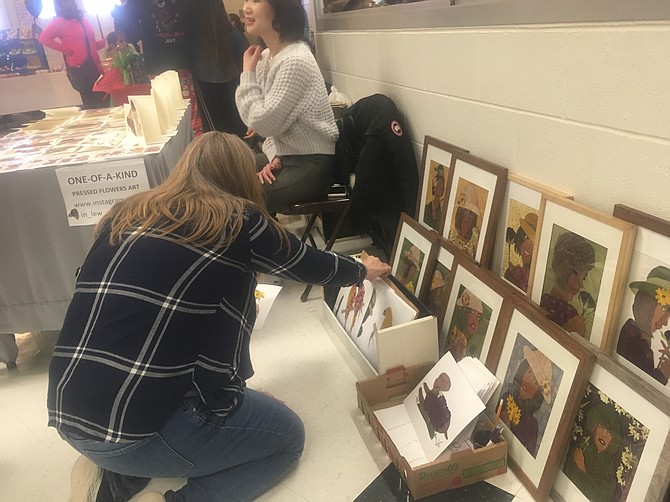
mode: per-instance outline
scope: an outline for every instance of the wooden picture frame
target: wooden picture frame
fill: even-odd
[[[449,290],[448,286],[454,269],[456,257],[460,257],[461,260],[467,259],[463,252],[454,246],[442,237],[437,236],[436,246],[437,250],[433,262],[429,264],[428,275],[423,284],[422,291],[420,292],[419,299],[426,307],[438,320],[438,327],[443,321],[449,295]]]
[[[519,295],[513,295],[510,299],[511,306],[507,311],[507,318],[499,321],[498,328],[502,334],[497,336],[505,341],[499,351],[499,360],[494,373],[502,384],[490,403],[488,414],[493,417],[499,402],[503,402],[500,420],[504,437],[508,444],[508,462],[525,487],[536,500],[545,501],[552,487],[560,462],[564,457],[571,431],[587,381],[595,361],[595,355],[583,344],[547,319],[537,307]],[[490,363],[497,355],[493,347],[489,352]]]
[[[435,245],[439,235],[421,225],[410,216],[405,213],[401,213],[390,260],[391,266],[391,274],[412,293],[418,297],[427,274],[428,265],[433,263],[437,249]]]
[[[491,363],[494,370],[498,359],[493,356],[489,359],[491,348],[500,346],[501,342],[493,339],[500,334],[496,328],[507,307],[509,298],[515,294],[514,290],[489,270],[480,267],[467,257],[459,256],[454,259],[454,264],[448,285],[448,299],[442,323],[438,323],[439,329],[439,350],[440,358],[449,350],[457,362],[467,355],[478,358],[491,369]]]
[[[541,202],[544,194],[552,194],[558,197],[573,199],[571,196],[525,178],[515,173],[509,173],[500,216],[497,229],[492,264],[492,270],[518,291],[526,295],[533,278],[530,275],[534,255],[534,248],[539,236],[537,230]]]
[[[611,343],[611,326],[616,320],[621,300],[623,284],[627,274],[635,235],[634,225],[573,201],[546,194],[541,206],[536,256],[531,273],[533,280],[530,290],[530,298],[544,309],[548,317],[566,330],[580,335],[607,352]]]
[[[448,174],[452,159],[452,152],[468,150],[430,136],[424,137],[422,158],[420,168],[420,180],[416,211],[417,221],[423,225],[441,234],[447,200],[447,190]],[[442,200],[436,205],[438,196]]]
[[[596,352],[597,360],[580,404],[580,409],[569,439],[567,451],[554,483],[551,494],[554,500],[567,502],[606,498],[614,502],[631,501],[664,502],[670,479],[670,399],[655,388],[642,380],[632,372],[614,362],[598,349],[592,348]],[[584,471],[578,467],[578,462],[583,462]],[[576,449],[582,451],[581,455],[576,454]],[[597,447],[596,440],[603,446]]]
[[[670,361],[660,357],[670,335],[670,222],[627,206],[618,204],[614,206],[613,216],[637,225],[637,232],[627,278],[624,284],[620,313],[617,323],[613,325],[611,357],[666,395],[670,397]]]
[[[488,267],[493,249],[497,220],[502,202],[507,178],[507,169],[498,165],[464,152],[454,152],[449,172],[447,209],[442,234],[446,239],[465,252],[476,262]]]

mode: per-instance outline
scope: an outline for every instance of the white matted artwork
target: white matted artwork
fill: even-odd
[[[573,427],[566,456],[553,486],[552,497],[556,500],[571,501],[605,500],[614,502],[637,501],[660,502],[664,498],[670,477],[670,404],[668,397],[640,381],[637,376],[608,359],[604,354],[600,353],[580,405],[580,410]]]
[[[487,363],[489,351],[496,334],[496,329],[505,301],[511,291],[502,281],[489,270],[479,268],[477,265],[467,260],[456,260],[449,285],[448,300],[445,312],[444,321],[440,327],[439,340],[440,356],[450,351],[457,362],[468,355]]]
[[[456,248],[444,238],[441,238],[437,244],[437,252],[432,265],[429,265],[428,276],[424,282],[423,291],[420,293],[419,298],[433,315],[437,317],[438,322],[438,326],[440,326],[444,318],[446,308],[449,295],[449,290],[448,286],[453,270],[455,256],[461,254],[461,251]]]
[[[448,174],[452,159],[452,151],[468,151],[459,147],[430,136],[425,136],[423,148],[422,160],[420,168],[421,178],[416,210],[417,221],[428,228],[432,229],[441,234],[447,205]]]
[[[429,264],[432,263],[436,250],[435,244],[440,235],[425,228],[405,213],[402,213],[397,230],[391,258],[391,274],[412,293],[418,296],[425,280]]]
[[[422,380],[403,401],[426,457],[428,461],[434,461],[486,408],[449,352],[440,359]]]
[[[454,152],[449,175],[449,189],[447,209],[442,234],[447,240],[466,253],[475,261],[488,266],[493,250],[495,232],[507,178],[507,169],[464,152]]]
[[[568,332],[574,332],[607,351],[611,338],[612,325],[618,316],[623,286],[628,270],[636,226],[570,200],[546,195],[542,202],[540,228],[532,274],[533,278],[530,294],[532,301],[538,304],[547,312],[547,316]]]
[[[667,347],[670,340],[670,222],[629,207],[617,204],[614,208],[613,215],[638,226],[627,280],[624,284],[624,289],[619,318],[614,326],[613,339],[612,358],[670,397],[670,361],[667,356]]]
[[[340,288],[336,301],[334,310],[336,317],[347,333],[351,337],[355,327],[360,325],[361,321],[360,319],[363,314],[373,295],[374,288],[370,287],[370,281],[363,281],[360,286],[356,284],[346,287]]]
[[[354,343],[376,371],[379,371],[378,342],[378,337],[385,335],[381,331],[387,328],[412,321],[416,318],[417,310],[398,294],[394,288],[383,279],[377,279],[373,281],[364,281],[366,290],[371,291],[368,301],[364,303],[362,314],[354,325],[352,330],[349,334]]]
[[[516,474],[534,498],[544,500],[548,494],[555,478],[559,460],[564,456],[572,424],[577,414],[579,403],[596,357],[581,343],[574,339],[546,318],[523,298],[515,297],[509,320],[504,327],[505,337],[495,375],[501,381],[500,394],[491,400],[494,405],[503,400],[500,421],[503,425],[503,435],[508,444],[509,461]],[[495,409],[488,408],[491,416],[495,413]]]
[[[498,222],[492,265],[492,270],[507,282],[525,295],[532,280],[530,274],[537,235],[539,215],[543,194],[548,193],[567,198],[571,197],[522,177],[514,173],[509,173],[505,195],[503,199],[501,215]]]

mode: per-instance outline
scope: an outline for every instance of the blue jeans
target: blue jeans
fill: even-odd
[[[227,500],[244,501],[253,500],[273,486],[300,458],[304,445],[304,425],[298,416],[279,400],[251,389],[245,389],[243,403],[229,416],[222,418],[211,413],[197,396],[187,395],[179,408],[161,430],[150,438],[135,442],[113,443],[87,439],[69,433],[63,437],[76,449],[104,469],[124,475],[149,478],[154,477],[188,477],[187,484],[176,492],[170,491],[165,494],[166,500],[178,502],[194,501],[201,502]]]

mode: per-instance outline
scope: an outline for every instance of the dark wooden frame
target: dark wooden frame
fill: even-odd
[[[431,243],[430,249],[426,251],[422,250],[426,253],[425,262],[425,269],[420,271],[414,295],[418,297],[421,291],[425,278],[430,266],[434,261],[437,250],[437,243],[439,239],[439,235],[435,232],[421,225],[412,217],[405,213],[401,213],[389,262],[392,268],[392,276],[398,271],[393,268],[395,263],[397,253],[399,253],[400,238],[404,227],[406,225],[416,232]]]
[[[502,321],[507,322],[511,307],[511,298],[519,295],[514,288],[506,283],[491,271],[480,266],[470,260],[468,255],[459,250],[459,254],[454,259],[454,264],[447,285],[449,297],[442,320],[438,325],[438,337],[440,357],[444,355],[441,350],[444,340],[442,333],[443,329],[448,328],[447,321],[450,322],[454,312],[449,307],[454,299],[452,295],[457,295],[457,289],[463,283],[456,285],[457,269],[462,268],[482,284],[476,289],[463,284],[475,294],[482,286],[488,289],[500,298],[501,304],[491,334],[491,340],[488,350],[486,359],[481,361],[493,372],[497,365],[504,340],[498,339],[505,334],[499,331],[498,327]],[[495,349],[496,354],[491,357],[491,352]],[[447,317],[449,311],[452,315]],[[477,295],[481,301],[481,295]]]
[[[604,353],[581,337],[572,337],[596,357],[596,365],[600,366],[614,377],[631,392],[636,393],[654,407],[670,418],[670,397],[663,395],[660,391],[641,379],[632,372],[613,361]],[[657,461],[650,485],[644,498],[645,502],[664,502],[666,494],[670,485],[670,429],[666,436],[660,456]],[[552,487],[551,495],[554,500],[568,502]],[[560,459],[563,464],[565,455]],[[606,393],[605,389],[599,388]]]
[[[563,410],[553,410],[561,415],[554,438],[544,437],[548,440],[551,439],[552,443],[537,486],[531,480],[508,449],[508,463],[531,495],[538,501],[545,501],[553,485],[560,461],[564,458],[568,445],[567,439],[571,432],[588,379],[591,374],[596,358],[595,353],[584,345],[588,342],[579,341],[546,318],[538,307],[519,295],[513,295],[509,300],[510,307],[505,310],[505,318],[500,319],[497,327],[501,332],[494,336],[494,340],[500,344],[490,348],[489,353],[490,361],[487,359],[487,367],[494,367],[497,376],[502,353],[514,313],[518,311],[540,330],[540,336],[545,335],[555,341],[574,357],[577,366],[574,378],[571,382]],[[487,410],[492,419],[500,394],[504,391],[501,380],[500,392],[496,394],[498,398],[489,401],[496,406]],[[551,353],[541,346],[536,346],[549,358]],[[492,364],[497,356],[496,365]]]
[[[429,167],[427,164],[431,159],[427,159],[429,147],[433,147],[448,153],[450,157],[448,164],[443,164],[448,171],[451,165],[451,159],[456,151],[468,152],[468,150],[436,138],[426,135],[424,139],[421,163],[419,168],[420,172],[419,192],[417,196],[417,204],[415,213],[417,216],[417,221],[422,225],[431,228],[423,220],[423,210],[427,202],[427,197],[428,185],[424,186],[429,181],[428,171]],[[445,199],[448,195],[448,173],[445,173]],[[432,229],[440,234],[442,233],[442,227],[444,223],[444,217],[437,228]]]
[[[497,219],[499,215],[505,192],[508,170],[503,167],[462,151],[455,151],[452,156],[452,163],[449,170],[447,189],[448,205],[441,225],[443,236],[449,241],[449,226],[446,218],[456,211],[456,198],[458,194],[452,193],[456,182],[454,178],[456,169],[461,161],[467,165],[466,170],[470,168],[480,170],[495,177],[494,186],[483,187],[488,189],[491,203],[488,213],[483,215],[480,225],[480,231],[486,220],[486,230],[480,234],[479,240],[483,241],[480,253],[476,251],[472,260],[489,268],[493,250],[495,234],[497,229]],[[482,186],[466,176],[462,176],[475,185]],[[470,170],[470,174],[475,176],[479,173]]]

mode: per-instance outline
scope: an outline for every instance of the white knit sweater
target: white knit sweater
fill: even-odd
[[[271,58],[268,48],[263,52],[255,72],[243,72],[236,94],[236,103],[241,117],[247,126],[266,139],[263,145],[263,151],[271,161],[277,155],[334,154],[338,131],[328,99],[324,81],[319,68],[308,46],[302,42],[295,42],[282,49],[277,55]]]

